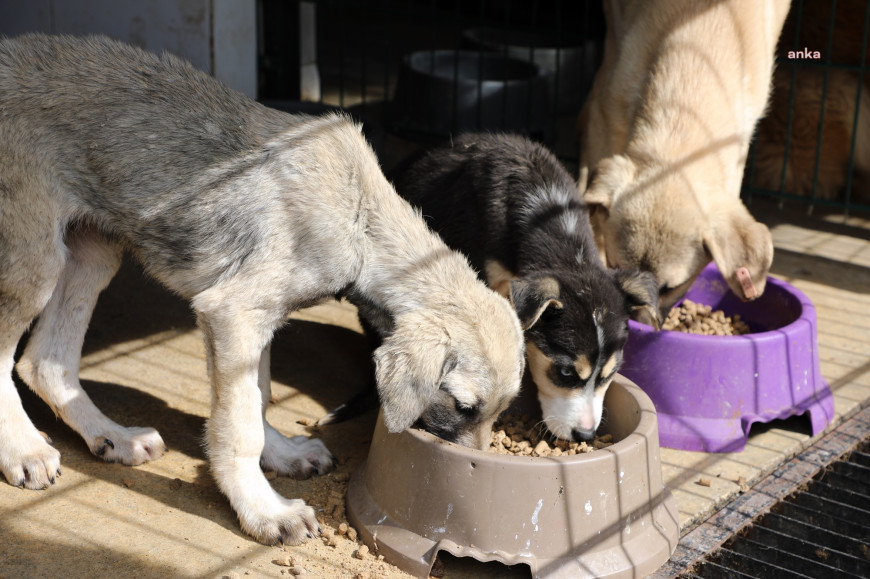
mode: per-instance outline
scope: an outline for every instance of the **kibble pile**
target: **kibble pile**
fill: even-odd
[[[607,447],[612,444],[612,436],[608,434],[595,437],[591,444],[557,439],[550,440],[550,436],[542,422],[533,420],[527,415],[504,415],[494,425],[489,451],[494,453],[521,456],[546,457],[567,456],[591,452],[598,449]]]
[[[747,334],[751,331],[748,325],[741,319],[739,313],[732,316],[726,316],[722,310],[713,311],[711,306],[696,303],[689,300],[684,300],[681,305],[672,309],[662,326],[662,330],[670,330],[703,335],[715,335],[726,336]]]

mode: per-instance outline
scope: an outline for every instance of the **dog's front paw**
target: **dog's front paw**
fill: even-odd
[[[116,425],[93,438],[89,443],[92,453],[108,462],[118,462],[132,467],[159,458],[166,450],[165,444],[158,432],[154,428],[140,427],[133,427],[127,428]]]
[[[314,509],[301,500],[279,497],[279,508],[271,512],[268,516],[258,517],[251,514],[239,513],[242,529],[261,543],[268,545],[298,545],[306,540],[320,535],[321,531],[320,525],[316,518]]]
[[[15,486],[31,489],[44,489],[55,482],[55,477],[60,475],[60,452],[50,445],[48,440],[33,427],[32,432],[20,433],[7,433],[0,437],[0,469],[9,483]]]
[[[334,458],[320,439],[310,439],[304,436],[286,437],[266,423],[265,443],[260,462],[261,468],[266,471],[277,471],[279,475],[286,476],[296,479],[305,479],[315,474],[323,474],[331,470],[334,464]]]

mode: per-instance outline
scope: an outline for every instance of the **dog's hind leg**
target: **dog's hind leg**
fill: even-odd
[[[295,544],[321,531],[313,510],[301,500],[286,499],[274,491],[261,470],[266,437],[263,418],[264,394],[258,376],[262,367],[268,367],[268,352],[264,353],[275,329],[283,320],[283,313],[250,304],[267,301],[258,295],[252,295],[250,289],[262,286],[255,280],[246,279],[234,285],[230,280],[222,287],[213,287],[197,295],[192,302],[204,337],[209,374],[212,384],[212,407],[206,433],[207,450],[214,478],[238,515],[242,529],[262,543],[268,544],[287,543]],[[317,457],[318,471],[331,467],[331,454],[324,452]]]
[[[275,471],[280,475],[284,475],[297,479],[309,478],[314,473],[321,474],[330,466],[321,462],[321,457],[330,453],[321,440],[309,438],[301,435],[288,438],[268,423],[265,414],[271,399],[270,356],[270,346],[266,346],[261,355],[258,373],[258,384],[260,389],[263,407],[263,424],[265,432],[265,440],[260,462],[263,471]]]
[[[20,376],[71,428],[80,434],[95,455],[107,461],[135,465],[158,458],[165,450],[164,441],[153,428],[123,427],[105,416],[95,405],[81,387],[78,376],[81,350],[88,323],[100,292],[108,285],[121,263],[121,249],[108,242],[90,227],[69,230],[66,239],[68,250],[67,259],[53,295],[41,314],[17,367]]]
[[[63,265],[63,256],[59,242],[51,239],[23,239],[28,232],[21,236],[13,235],[6,239],[0,238],[0,470],[10,484],[31,489],[42,489],[54,483],[55,477],[60,474],[60,454],[35,427],[27,416],[12,377],[16,346],[25,330],[50,298],[54,285]]]

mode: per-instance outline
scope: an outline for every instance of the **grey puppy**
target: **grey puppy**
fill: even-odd
[[[77,380],[81,346],[97,297],[116,272],[125,250],[133,254],[149,274],[191,302],[204,337],[213,399],[206,440],[212,473],[238,515],[243,530],[263,543],[295,543],[320,530],[313,510],[301,501],[284,499],[271,488],[260,467],[301,478],[330,469],[333,458],[320,441],[282,435],[264,419],[265,402],[270,398],[269,342],[290,311],[339,294],[361,304],[386,337],[375,355],[377,380],[386,425],[394,433],[414,425],[447,433],[456,442],[481,448],[488,440],[492,422],[518,392],[524,364],[522,332],[509,303],[479,282],[463,257],[447,248],[388,183],[358,127],[339,114],[322,117],[293,116],[265,108],[170,55],[157,56],[102,37],[76,38],[31,35],[0,41],[0,469],[11,484],[38,489],[54,483],[61,455],[42,437],[26,415],[12,379],[15,347],[26,328],[40,316],[16,369],[23,380],[103,459],[135,465],[161,456],[165,444],[153,428],[123,428],[99,412]]]

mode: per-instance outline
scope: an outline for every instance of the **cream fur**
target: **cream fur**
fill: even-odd
[[[734,292],[744,296],[735,271],[746,266],[760,295],[774,254],[768,229],[753,219],[738,196],[748,147],[757,120],[764,114],[770,89],[776,43],[789,7],[788,0],[757,2],[753,0],[605,0],[608,29],[603,63],[580,117],[581,149],[579,189],[593,210],[592,220],[600,250],[610,266],[637,266],[656,274],[661,288],[660,305],[664,311],[683,295],[702,268],[713,258]]]

